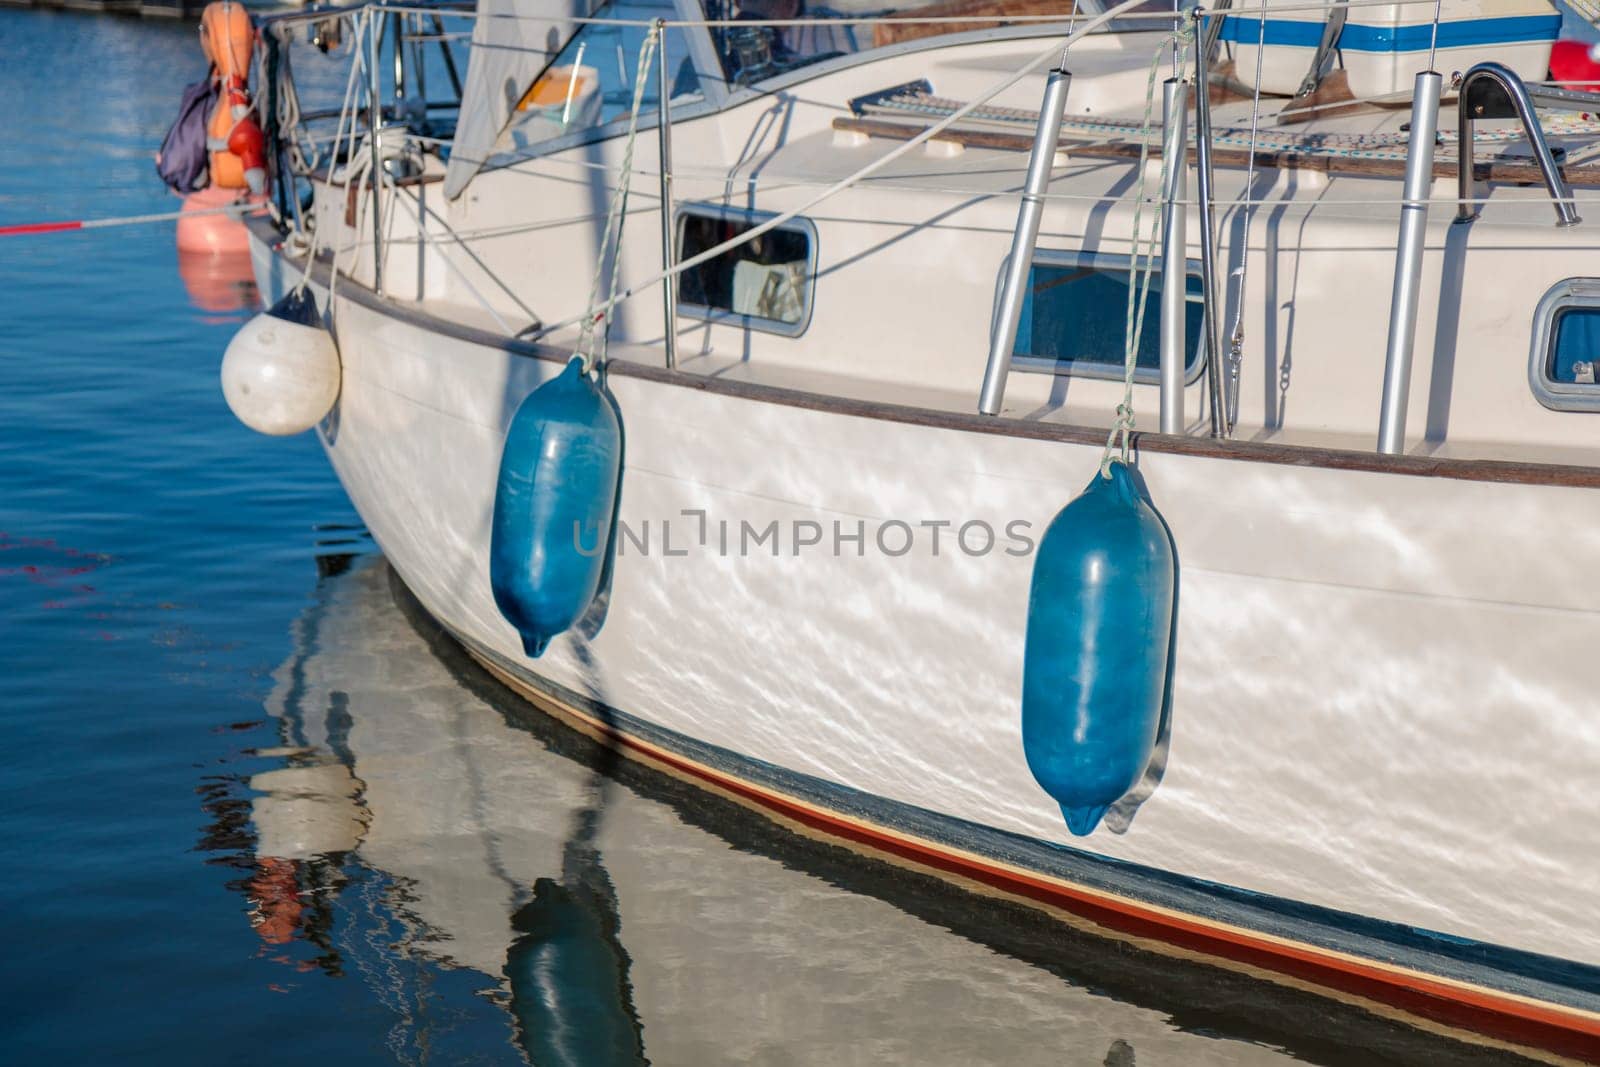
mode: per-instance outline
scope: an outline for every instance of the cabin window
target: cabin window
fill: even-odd
[[[809,323],[816,258],[815,227],[802,220],[792,220],[678,275],[679,312],[687,317],[724,322],[791,336],[801,334]],[[680,210],[677,222],[677,261],[691,258],[753,229],[773,214],[729,208],[688,206]]]
[[[1530,385],[1542,405],[1555,410],[1574,411],[1600,411],[1600,279],[1566,279],[1547,292],[1535,314],[1535,333],[1530,362]]]
[[[1018,369],[1099,378],[1122,379],[1130,277],[1128,257],[1041,252],[1036,255],[1027,280],[1013,354],[1013,366]],[[1161,272],[1158,260],[1150,280],[1136,360],[1135,382],[1159,382]],[[1202,371],[1204,347],[1202,288],[1197,266],[1192,266],[1187,278],[1185,327],[1189,350],[1183,379],[1191,383]]]

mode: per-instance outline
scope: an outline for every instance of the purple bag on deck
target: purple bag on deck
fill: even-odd
[[[207,140],[207,126],[212,104],[219,93],[208,73],[206,78],[187,86],[183,93],[177,117],[165,136],[156,160],[158,174],[167,186],[182,196],[204,188],[209,184]]]

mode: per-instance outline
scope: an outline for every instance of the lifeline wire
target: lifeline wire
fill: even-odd
[[[1428,70],[1434,69],[1438,35],[1442,8],[1442,0],[1436,0],[1431,31]]]
[[[346,106],[349,113],[349,134],[354,148],[356,126],[354,88],[357,73],[366,74],[367,50],[361,43],[364,36],[377,32],[369,9],[362,12],[360,24],[356,29],[350,80],[347,84]],[[357,204],[354,229],[359,238],[370,199],[364,195],[371,167],[371,153],[362,153],[360,160],[346,166],[346,184],[353,179],[357,184]],[[328,317],[331,321],[336,308],[336,288],[339,275],[338,250],[334,250],[327,303]],[[307,258],[306,271],[299,285],[304,288],[315,259],[314,255]],[[368,85],[368,96],[372,96],[371,79],[363,76],[362,81]],[[359,249],[359,240],[350,243],[352,251]],[[371,102],[375,113],[380,104],[374,98]],[[376,136],[376,130],[369,130],[369,136]],[[342,114],[339,126],[344,126],[344,118]],[[333,158],[337,158],[337,141]],[[318,237],[314,231],[313,242]],[[349,169],[353,164],[354,172]]]
[[[358,76],[365,71],[365,49],[358,45],[371,20],[364,11],[358,18],[351,20],[356,23],[354,36],[357,46],[353,50],[353,56],[329,161],[338,160],[346,132],[346,117],[351,118],[348,132],[353,145],[355,135],[354,106],[355,87]],[[295,289],[296,295],[303,295],[306,288],[322,242],[322,226],[311,227],[311,242],[301,277]],[[333,292],[336,286],[337,268],[331,281],[327,307],[330,320],[334,312]],[[359,163],[347,164],[345,174],[347,183],[361,170]],[[334,250],[335,269],[337,266],[338,252]]]
[[[1064,14],[1001,14],[976,18],[972,15],[923,16],[881,15],[846,16],[823,18],[754,19],[662,19],[663,28],[706,27],[710,28],[777,27],[828,25],[868,25],[893,24],[918,25],[969,24],[975,22],[1003,22],[1020,24],[1074,21],[1079,13],[1075,11]],[[1431,5],[1439,0],[1327,0],[1323,2],[1272,5],[1275,13],[1311,12],[1326,13],[1337,8],[1397,7]],[[648,28],[657,20],[596,17],[564,17],[564,22],[576,25],[593,25]],[[466,9],[444,12],[445,17],[531,21],[547,17],[509,12],[482,13]],[[438,9],[412,5],[375,3],[365,7],[395,13],[417,13],[440,14]],[[1165,21],[1169,16],[1163,11],[1128,11],[1119,16],[1125,20]],[[327,15],[327,10],[307,14],[290,14],[276,17],[283,20],[304,20]]]
[[[609,312],[616,304],[657,283],[673,277],[751,241],[805,213],[837,193],[851,187],[930,140],[995,97],[1057,58],[1058,50],[1054,44],[1015,72],[989,88],[972,101],[931,125],[896,148],[834,183],[802,205],[777,215],[729,239],[652,276],[614,295],[606,305],[592,312],[562,320],[543,329],[537,336],[543,336],[584,321],[593,313]],[[1066,47],[1127,10],[1147,0],[1124,0],[1120,4],[1091,18],[1068,38]]]
[[[1244,334],[1245,293],[1248,274],[1249,250],[1249,233],[1254,220],[1257,203],[1254,197],[1258,127],[1260,113],[1263,58],[1265,50],[1266,0],[1261,0],[1261,15],[1258,21],[1259,31],[1246,177],[1244,187],[1244,218],[1239,267],[1233,273],[1238,279],[1238,293],[1235,310],[1235,317],[1229,340],[1226,426],[1231,430],[1237,420]]]
[[[353,57],[333,145],[332,159],[338,159],[347,131],[353,146],[356,131],[355,106],[355,86],[365,82],[368,48],[360,42],[369,29],[370,17],[364,12],[354,18]],[[339,259],[344,252],[358,250],[363,244],[359,236],[364,225],[370,199],[365,195],[371,175],[371,157],[369,153],[361,153],[345,167],[345,185],[355,184],[357,209],[354,224],[357,238],[344,248],[331,248],[335,268],[330,272],[328,308],[330,318],[334,311]],[[459,266],[441,250],[439,258],[456,276],[506,334],[513,332],[510,326],[473,284]],[[493,274],[459,238],[456,243],[535,323],[539,319],[497,275]],[[321,228],[313,228],[309,250],[305,256],[305,264],[296,292],[302,292],[308,283],[321,245]],[[430,244],[425,223],[419,223],[418,237],[414,239],[419,245]],[[386,173],[378,177],[381,184],[385,179],[392,196],[398,193],[398,187]],[[449,225],[429,208],[426,212],[449,231]],[[388,247],[396,242],[387,234],[383,246]],[[395,214],[391,213],[389,223],[391,229],[395,223]]]

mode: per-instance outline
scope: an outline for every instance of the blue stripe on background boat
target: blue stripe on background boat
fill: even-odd
[[[1347,22],[1336,41],[1339,50],[1358,52],[1408,52],[1503,45],[1530,42],[1554,42],[1559,35],[1562,19],[1558,14],[1454,20],[1440,23],[1436,32],[1432,23],[1405,25],[1373,25],[1354,20]],[[1269,18],[1265,22],[1265,45],[1316,48],[1322,39],[1322,23]],[[1226,16],[1220,34],[1221,40],[1254,46],[1262,37],[1261,20],[1244,15]]]

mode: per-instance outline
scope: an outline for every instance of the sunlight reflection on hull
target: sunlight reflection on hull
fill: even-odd
[[[388,955],[419,954],[478,973],[504,988],[507,1011],[528,1011],[548,1027],[604,1015],[563,1004],[584,989],[539,963],[585,966],[567,942],[593,920],[610,929],[604,957],[623,959],[615,1012],[637,1021],[646,1055],[661,1063],[765,1062],[800,1051],[819,1062],[987,1060],[1054,1065],[1077,1050],[1099,1063],[1102,1050],[1134,1049],[1158,1062],[1229,1064],[1276,1062],[1282,1054],[1270,1048],[1175,1028],[1164,1013],[1120,1001],[906,914],[886,901],[856,893],[683,821],[672,807],[601,778],[469,691],[434,656],[394,602],[386,564],[370,559],[321,589],[314,628],[299,632],[300,652],[277,671],[267,706],[285,734],[308,742],[280,751],[293,766],[256,775],[252,784],[270,791],[251,806],[260,841],[251,892],[258,935],[277,946],[296,936],[292,864],[316,859],[295,851],[314,836],[333,852],[394,877],[404,920]],[[377,959],[344,962],[355,973],[381,976],[388,963]],[[580,882],[604,892],[571,892],[576,825]],[[548,989],[521,984],[528,966]]]
[[[1600,874],[1600,852],[1583,841],[1600,740],[1583,665],[1596,602],[1590,584],[1572,581],[1568,561],[1600,551],[1600,498],[1564,489],[1239,463],[1165,454],[1144,456],[1140,467],[1184,554],[1172,735],[1165,778],[1124,834],[1099,833],[1075,846],[1208,880],[1465,937],[1596,963],[1600,936],[1583,917]],[[621,710],[741,754],[920,807],[1050,841],[1070,842],[1055,806],[1035,788],[1022,757],[1017,707],[1030,558],[951,552],[922,540],[906,556],[760,549],[743,556],[697,545],[684,557],[624,552],[618,556],[607,624],[593,644]],[[737,524],[865,522],[868,541],[883,522],[982,519],[997,529],[1022,518],[1037,532],[1099,460],[1096,448],[963,434],[763,404],[612,377],[630,439],[620,516],[636,530],[672,519],[680,536],[695,529],[684,508]],[[352,304],[341,309],[349,382],[334,467],[380,544],[424,604],[449,626],[519,663],[518,643],[489,598],[485,552],[500,434],[519,398],[559,367],[421,332]],[[566,639],[557,639],[537,669],[560,685],[597,695]],[[1562,552],[1528,552],[1528,529]]]

